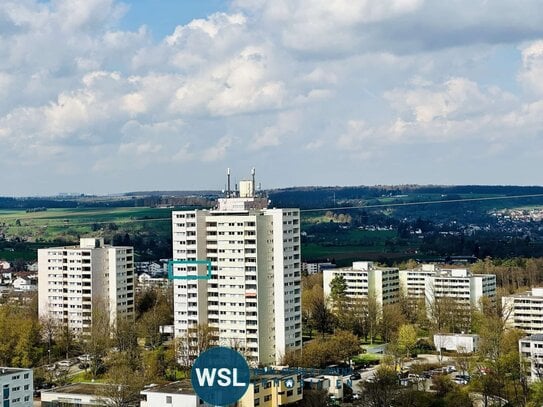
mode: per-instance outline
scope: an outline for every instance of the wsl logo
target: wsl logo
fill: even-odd
[[[229,348],[221,347],[214,347],[201,354],[196,360],[191,371],[191,379],[192,385],[197,395],[208,404],[219,406],[224,406],[235,403],[243,397],[249,385],[250,377],[250,372],[246,361],[239,353]]]

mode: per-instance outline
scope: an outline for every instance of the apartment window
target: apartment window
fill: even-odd
[[[172,402],[172,396],[166,396],[166,402],[167,404],[171,404]]]
[[[264,397],[264,401],[266,402],[271,400],[271,395],[267,395]]]

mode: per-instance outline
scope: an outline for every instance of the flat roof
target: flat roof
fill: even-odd
[[[26,373],[32,370],[32,369],[15,368],[5,367],[0,367],[0,376],[7,375],[15,374],[20,373]]]
[[[190,381],[191,380],[183,380],[162,385],[155,385],[151,387],[144,388],[141,393],[155,393],[178,394],[183,394],[196,395]]]
[[[105,387],[111,385],[100,383],[75,383],[71,384],[46,390],[42,390],[43,393],[52,393],[71,394],[78,395],[76,394],[85,395],[99,395],[101,389]]]

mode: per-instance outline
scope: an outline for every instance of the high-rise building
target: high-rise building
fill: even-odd
[[[357,299],[355,298],[367,299],[369,296],[375,298],[376,302],[381,305],[391,304],[397,302],[399,298],[399,272],[398,268],[390,267],[383,267],[375,266],[373,262],[365,261],[353,262],[351,267],[327,269],[323,270],[323,288],[325,297],[331,295],[331,283],[334,278],[338,276],[342,276],[345,282],[346,288],[345,293],[348,298]]]
[[[229,186],[225,198],[219,199],[218,208],[211,210],[173,211],[172,216],[173,242],[174,315],[175,333],[177,337],[183,336],[198,325],[205,325],[215,330],[219,344],[239,349],[251,363],[271,364],[279,363],[287,351],[301,349],[301,314],[300,217],[298,209],[267,209],[268,199],[257,196],[253,174],[253,181],[241,181],[239,191],[231,192]]]
[[[65,324],[76,333],[84,333],[90,330],[93,307],[102,307],[107,313],[112,324],[120,318],[134,318],[134,255],[132,247],[116,247],[104,244],[103,238],[80,238],[80,246],[69,246],[38,249],[38,274],[39,316],[51,318],[61,324]]]
[[[543,334],[543,287],[535,287],[528,291],[502,297],[502,307],[504,319],[507,326],[511,328],[516,328],[522,330],[528,334]]]

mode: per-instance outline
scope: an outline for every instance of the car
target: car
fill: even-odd
[[[355,400],[359,400],[361,397],[360,393],[353,393],[352,395],[352,399]]]
[[[77,357],[78,360],[82,362],[89,362],[91,358],[90,359],[90,355],[86,354],[82,355],[81,355]]]
[[[59,362],[58,361],[58,366],[60,367],[69,368],[72,364],[70,360],[64,360]]]
[[[361,374],[358,372],[354,372],[350,375],[350,379],[353,380],[360,380],[361,378]]]
[[[464,379],[459,377],[456,377],[452,380],[456,383],[460,385],[464,385],[468,384],[468,381]]]

